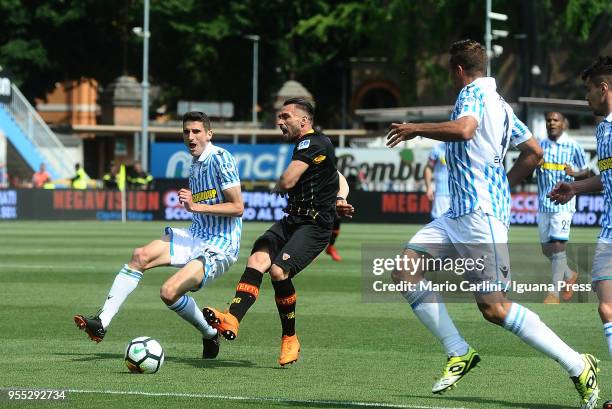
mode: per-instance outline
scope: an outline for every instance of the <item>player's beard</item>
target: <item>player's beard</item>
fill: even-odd
[[[286,131],[287,132],[283,132],[283,137],[287,142],[291,142],[296,140],[300,138],[301,133],[299,128],[294,128],[287,126],[285,127]]]

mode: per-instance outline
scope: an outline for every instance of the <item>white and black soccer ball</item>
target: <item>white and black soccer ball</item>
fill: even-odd
[[[149,337],[144,336],[136,338],[129,342],[126,348],[124,357],[126,365],[131,373],[144,373],[148,374],[157,372],[163,364],[164,360],[164,352],[160,343],[154,339]]]

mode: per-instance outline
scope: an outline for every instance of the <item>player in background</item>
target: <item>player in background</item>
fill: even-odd
[[[335,246],[336,241],[340,233],[341,221],[341,217],[337,214],[335,214],[334,224],[330,238],[329,243],[325,251],[332,259],[334,261],[338,262],[342,260],[342,258],[338,252]],[[320,132],[322,131],[320,127],[316,126],[315,129],[316,131]],[[335,155],[335,149],[334,151],[334,157]]]
[[[572,285],[577,281],[578,273],[570,269],[567,263],[566,251],[566,243],[569,239],[570,229],[573,215],[575,211],[575,199],[563,205],[555,204],[547,196],[551,189],[559,182],[570,182],[576,179],[581,179],[589,176],[590,172],[587,167],[584,149],[566,134],[567,126],[567,120],[561,112],[549,112],[545,114],[546,121],[547,137],[538,141],[543,151],[543,162],[536,170],[536,174],[538,186],[538,226],[541,245],[543,254],[551,261],[552,273],[552,282],[555,286],[564,281],[568,284],[559,291],[549,292],[543,302],[547,304],[559,304],[560,296],[566,301],[570,300],[573,294]]]
[[[210,141],[213,135],[209,119],[205,113],[192,111],[183,115],[183,140],[192,157],[189,180],[189,189],[179,189],[178,196],[185,209],[193,214],[193,221],[188,229],[166,227],[163,237],[134,250],[130,261],[121,268],[114,281],[104,304],[97,315],[88,318],[82,315],[75,315],[74,320],[78,327],[85,330],[90,338],[96,342],[102,341],[113,318],[130,293],[137,287],[145,271],[160,266],[175,266],[181,268],[163,284],[160,290],[160,297],[169,308],[200,331],[203,341],[203,358],[215,358],[219,350],[219,338],[217,330],[207,323],[194,299],[186,294],[190,291],[197,291],[214,279],[222,275],[237,260],[240,247],[243,205],[238,171],[233,156],[227,151],[213,145]]]
[[[612,56],[601,57],[585,70],[582,75],[586,88],[586,99],[595,115],[605,117],[597,127],[595,133],[597,149],[599,175],[571,183],[561,182],[554,187],[549,196],[555,202],[562,204],[568,203],[575,195],[590,192],[604,191],[605,212],[601,220],[601,228],[595,252],[592,268],[592,282],[599,301],[599,314],[603,324],[605,337],[607,341],[609,354],[612,358]]]
[[[333,227],[328,246],[325,251],[333,260],[338,262],[342,260],[342,258],[335,247],[335,243],[340,233],[341,222],[341,218],[336,214]]]
[[[127,183],[129,189],[138,190],[151,190],[153,187],[153,183],[154,179],[152,175],[147,172],[143,170],[142,165],[139,161],[135,161],[130,171],[127,176]]]
[[[448,184],[448,171],[445,157],[446,143],[440,143],[430,152],[427,165],[424,171],[424,178],[426,189],[427,198],[432,202],[431,218],[435,219],[441,217],[450,207],[450,194]],[[435,188],[432,182],[435,181]]]
[[[451,45],[449,67],[453,83],[459,94],[449,122],[392,124],[388,137],[389,147],[420,136],[447,142],[446,150],[451,196],[451,207],[449,212],[425,226],[407,243],[404,255],[415,263],[421,257],[449,257],[457,253],[463,259],[484,260],[484,268],[466,273],[474,283],[508,284],[510,272],[507,238],[511,203],[510,188],[532,173],[542,157],[542,150],[523,123],[516,117],[511,108],[497,92],[495,78],[485,77],[487,58],[485,48],[474,40],[462,40]],[[599,393],[597,381],[597,360],[590,354],[581,355],[566,344],[531,310],[508,299],[503,291],[474,292],[475,300],[485,319],[513,333],[526,343],[560,364],[569,375],[580,395],[582,409],[592,409],[596,404]],[[396,283],[408,282],[416,284],[416,291],[408,290],[403,294],[417,317],[443,345],[448,358],[442,377],[433,384],[432,393],[441,393],[452,387],[480,361],[479,355],[458,332],[439,294],[423,288],[421,281],[425,281],[423,268],[395,270],[393,278]],[[511,142],[521,151],[514,167],[506,174],[502,161]]]
[[[275,294],[275,300],[282,327],[282,332],[279,362],[281,366],[295,362],[299,359],[300,346],[295,327],[297,297],[292,279],[309,265],[328,245],[336,213],[351,216],[354,208],[346,202],[349,189],[346,180],[337,170],[333,145],[327,136],[313,130],[314,108],[310,102],[302,98],[291,98],[286,100],[277,117],[277,123],[285,140],[295,142],[292,160],[278,181],[277,188],[289,194],[285,217],[276,223],[255,241],[244,272],[237,286],[235,295],[227,312],[221,312],[209,307],[203,309],[204,317],[228,340],[234,340],[238,334],[239,324],[258,297],[263,275],[269,272]]]

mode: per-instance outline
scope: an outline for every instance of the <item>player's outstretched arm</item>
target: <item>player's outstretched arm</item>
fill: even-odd
[[[211,205],[202,203],[193,203],[191,191],[187,189],[181,189],[179,192],[179,198],[185,209],[193,213],[207,214],[219,216],[239,217],[242,216],[244,208],[240,186],[234,186],[223,190],[225,201],[221,203]]]
[[[540,162],[543,157],[543,151],[535,138],[531,137],[516,146],[521,151],[514,165],[507,175],[508,181],[511,187],[512,187],[520,183],[526,178],[531,175]]]
[[[596,175],[586,179],[569,183],[561,182],[556,184],[547,196],[554,202],[560,204],[564,204],[570,201],[575,195],[585,193],[603,191],[603,186],[600,175]]]
[[[467,141],[473,138],[474,133],[478,126],[478,122],[473,116],[464,116],[455,120],[438,123],[392,123],[387,138],[387,147],[393,147],[403,141],[410,140],[417,136],[421,136],[427,138],[446,142]]]
[[[592,176],[592,174],[591,170],[587,168],[585,169],[576,171],[568,164],[565,169],[565,173],[569,176],[574,177],[575,180],[581,180],[586,179]]]

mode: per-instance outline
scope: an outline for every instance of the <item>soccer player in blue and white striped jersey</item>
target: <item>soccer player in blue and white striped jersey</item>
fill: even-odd
[[[550,193],[550,198],[555,202],[563,204],[568,202],[577,194],[604,190],[605,211],[601,221],[601,230],[595,252],[592,269],[592,282],[599,299],[599,314],[604,327],[604,334],[607,341],[609,354],[612,358],[612,56],[601,57],[583,72],[582,78],[585,82],[587,92],[586,99],[595,115],[605,117],[596,129],[596,138],[599,175],[571,183],[559,183]]]
[[[573,294],[571,287],[577,281],[578,273],[569,268],[565,251],[566,243],[569,239],[570,229],[573,215],[575,211],[575,199],[563,205],[553,203],[547,196],[551,189],[559,182],[570,182],[576,179],[582,179],[589,176],[590,172],[587,167],[584,149],[574,140],[566,134],[567,120],[561,112],[548,112],[545,117],[546,121],[547,137],[539,141],[544,154],[543,161],[536,170],[539,208],[538,219],[539,234],[543,253],[551,261],[552,271],[552,282],[557,290],[548,293],[544,300],[544,304],[558,304],[560,294],[565,301],[570,300]],[[559,283],[568,283],[559,289]]]
[[[197,291],[214,279],[222,275],[237,260],[240,247],[243,205],[239,176],[234,157],[227,151],[210,143],[213,134],[209,120],[205,113],[192,111],[183,115],[183,140],[193,158],[189,176],[189,189],[180,189],[178,195],[181,203],[193,216],[192,225],[187,229],[167,227],[163,237],[135,250],[129,263],[125,264],[116,277],[100,312],[93,317],[75,316],[74,319],[79,328],[84,329],[93,341],[101,342],[112,319],[128,296],[137,286],[145,271],[158,266],[175,266],[181,268],[163,284],[160,291],[161,298],[168,308],[200,330],[203,341],[203,358],[215,358],[219,350],[219,333],[207,323],[194,299],[186,294],[190,291]]]
[[[446,151],[446,143],[440,143],[430,152],[427,165],[424,172],[424,179],[426,187],[426,193],[429,199],[432,203],[431,217],[434,219],[441,217],[450,207],[450,195],[448,183],[448,171],[445,157]],[[432,183],[432,178],[435,183],[435,189]]]
[[[478,353],[460,335],[438,293],[430,290],[424,277],[423,258],[448,258],[458,254],[463,262],[480,260],[482,266],[465,273],[471,282],[484,287],[482,291],[475,291],[474,296],[484,318],[513,333],[526,343],[560,364],[574,381],[583,402],[590,405],[581,407],[591,409],[597,401],[598,394],[595,359],[590,355],[581,355],[566,344],[528,308],[509,300],[501,289],[510,279],[510,271],[507,239],[510,205],[510,188],[532,173],[542,157],[541,149],[524,124],[516,118],[511,108],[497,92],[495,80],[485,76],[487,61],[486,51],[482,45],[472,39],[453,43],[450,50],[450,69],[452,81],[459,93],[450,121],[439,123],[393,123],[388,136],[388,145],[392,147],[403,141],[409,141],[418,135],[446,142],[446,158],[449,172],[451,196],[451,208],[443,217],[436,219],[421,229],[405,247],[404,262],[392,275],[395,282],[408,288],[404,295],[418,319],[437,337],[445,349],[448,359],[441,378],[434,383],[432,393],[440,393],[452,387],[480,361]],[[511,142],[521,151],[514,167],[507,174],[503,166],[505,154]]]

